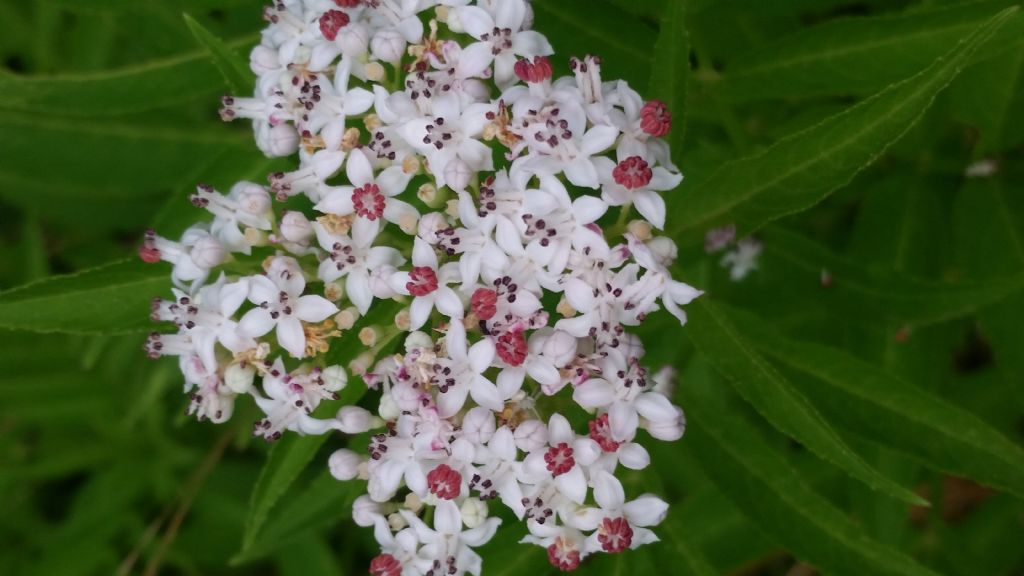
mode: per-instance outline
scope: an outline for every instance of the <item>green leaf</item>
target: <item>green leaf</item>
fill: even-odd
[[[840,437],[807,399],[803,396],[761,356],[753,349],[753,345],[732,323],[718,306],[705,297],[698,300],[687,309],[693,325],[700,328],[686,331],[697,348],[732,384],[742,397],[757,409],[772,425],[800,442],[821,458],[834,464],[872,488],[904,501],[917,504],[926,504],[925,500],[883,476],[864,462]]]
[[[196,51],[191,53],[146,62],[136,66],[90,73],[44,76],[0,76],[0,108],[64,117],[87,117],[108,116],[143,112],[213,97],[222,92],[221,76],[216,67],[209,64],[207,51]],[[254,35],[229,42],[229,48],[249,46],[257,39]]]
[[[810,488],[779,452],[765,441],[755,428],[722,398],[722,390],[711,377],[699,377],[699,370],[692,369],[677,392],[690,420],[685,441],[696,455],[696,459],[718,488],[770,537],[797,556],[825,573],[842,576],[883,575],[918,576],[935,574],[901,553],[876,542],[834,506]]]
[[[651,77],[648,86],[647,98],[658,99],[665,103],[673,115],[673,127],[668,136],[674,162],[680,165],[686,126],[686,101],[690,71],[690,52],[685,22],[686,0],[673,0],[667,8],[661,19],[660,32],[654,48]]]
[[[560,0],[533,3],[532,7],[536,14],[534,27],[548,37],[559,57],[551,61],[561,73],[568,73],[566,63],[570,56],[583,57],[589,53],[602,57],[602,75],[605,79],[622,78],[637,87],[644,86],[650,76],[651,70],[649,57],[654,45],[655,30],[627,12],[610,4],[588,0]]]
[[[333,477],[328,471],[323,471],[302,490],[287,500],[278,508],[273,510],[264,528],[260,531],[253,544],[230,560],[233,565],[249,562],[266,556],[287,545],[294,539],[303,539],[311,532],[316,532],[350,519],[353,503],[358,496],[366,492],[365,482],[353,481],[342,482]]]
[[[1015,44],[1007,43],[1008,48],[1000,53],[967,69],[949,90],[951,115],[957,119],[976,126],[982,134],[974,153],[976,157],[1003,152],[1021,144],[1024,140],[1024,132],[1014,128],[1024,124],[1024,42],[1019,38]]]
[[[1024,450],[975,415],[890,374],[883,369],[831,347],[788,339],[762,320],[749,313],[718,307],[718,313],[727,317],[758,351],[814,378],[814,381],[793,380],[829,420],[858,435],[907,454],[936,469],[970,477],[995,487],[1008,490],[1024,498]]]
[[[1015,7],[1006,9],[977,28],[948,53],[919,74],[892,86],[813,127],[783,139],[759,154],[728,163],[708,178],[692,187],[683,186],[672,211],[676,232],[685,231],[697,236],[718,225],[734,222],[741,236],[756,230],[769,221],[809,208],[849,181],[860,171],[875,160],[916,122],[941,90],[950,83],[967,63],[975,50],[1019,10]]]
[[[237,94],[251,94],[254,83],[254,75],[250,69],[247,61],[238,55],[235,51],[188,14],[183,15],[186,24],[196,39],[208,52],[214,63],[223,76],[226,83]]]
[[[328,435],[304,436],[289,433],[273,445],[253,491],[243,538],[243,553],[247,551],[257,540],[271,510],[310,463],[317,452],[327,439]]]
[[[152,326],[148,317],[151,299],[169,291],[169,270],[163,265],[147,265],[136,259],[129,259],[70,275],[52,277],[0,293],[0,327],[41,332],[95,333],[110,334],[140,330]]]
[[[733,101],[786,97],[801,97],[842,94],[871,94],[920,70],[947,51],[955,43],[988,19],[999,10],[1017,3],[1011,0],[995,0],[980,2],[967,2],[960,5],[932,10],[913,10],[902,14],[832,20],[820,25],[803,29],[768,46],[763,46],[729,63],[723,82],[714,87],[726,98]],[[1024,19],[1017,17],[991,45],[1019,37]]]
[[[1024,273],[982,281],[968,280],[953,282],[928,281],[880,268],[867,267],[835,254],[818,244],[794,233],[773,226],[763,234],[766,246],[764,266],[778,268],[792,286],[812,288],[814,301],[852,321],[867,321],[873,323],[887,318],[919,326],[936,323],[965,316],[1020,292],[1024,287]],[[827,271],[831,279],[827,288],[822,287],[820,281],[822,271]]]
[[[687,538],[680,526],[684,519],[681,512],[672,507],[667,517],[657,530],[663,542],[662,544],[655,547],[654,554],[663,560],[661,565],[672,565],[679,573],[691,576],[715,576],[716,572],[709,562],[691,540]]]

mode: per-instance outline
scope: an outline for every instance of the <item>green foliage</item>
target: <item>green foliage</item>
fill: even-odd
[[[1024,571],[1024,430],[1024,87],[1024,16],[1017,0],[534,0],[535,24],[557,49],[556,72],[566,73],[568,56],[601,55],[605,80],[621,78],[673,111],[672,154],[687,178],[668,195],[667,233],[679,244],[678,273],[703,290],[682,330],[666,314],[654,314],[642,330],[652,369],[669,362],[681,373],[674,399],[688,413],[688,431],[679,443],[649,442],[653,466],[626,479],[631,491],[663,494],[672,505],[654,546],[585,562],[585,574],[799,574],[811,566],[821,573],[1006,576]],[[238,180],[265,181],[267,174],[293,165],[258,153],[246,123],[224,126],[217,120],[218,95],[250,93],[254,82],[245,56],[263,26],[258,5],[247,0],[0,0],[0,209],[0,494],[0,574],[362,574],[376,549],[370,533],[352,522],[352,504],[365,482],[338,483],[326,470],[325,459],[338,446],[364,450],[366,437],[288,437],[270,447],[248,440],[254,409],[242,407],[221,428],[187,419],[175,361],[150,362],[142,350],[152,297],[170,294],[167,265],[143,265],[135,256],[143,231],[152,226],[173,237],[200,214],[186,199],[199,181],[225,190]],[[526,531],[509,517],[503,531],[481,550],[485,575],[554,574],[541,548],[516,544]],[[700,245],[709,229],[730,223],[764,244],[758,268],[737,282]],[[325,412],[351,402],[374,407],[355,378]],[[363,350],[359,346],[336,346],[330,358],[344,365]]]

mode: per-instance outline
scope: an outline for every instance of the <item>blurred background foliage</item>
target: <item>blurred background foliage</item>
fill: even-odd
[[[559,55],[599,53],[608,79],[618,77],[670,104],[677,117],[672,143],[687,180],[669,197],[671,231],[680,243],[679,272],[707,292],[681,334],[669,319],[654,316],[644,329],[652,363],[672,363],[682,375],[676,398],[691,420],[682,442],[653,445],[654,467],[627,479],[632,491],[657,490],[673,504],[658,545],[585,564],[584,573],[736,575],[885,574],[1007,575],[1024,573],[1024,163],[1024,18],[1011,1],[873,0],[613,0],[535,0],[536,26],[550,37]],[[218,427],[188,419],[174,360],[150,362],[142,352],[149,298],[167,289],[166,270],[130,264],[144,228],[173,237],[198,216],[185,199],[198,181],[226,189],[239,178],[261,181],[275,166],[258,154],[245,125],[221,125],[215,110],[227,84],[181,17],[186,13],[243,55],[259,36],[261,5],[253,0],[0,0],[0,289],[0,536],[0,574],[258,574],[303,575],[365,573],[373,537],[350,521],[350,502],[362,487],[337,483],[326,474],[326,455],[346,440],[288,439],[270,448],[247,437],[254,414],[239,410],[229,425]],[[764,243],[760,268],[738,283],[701,247],[704,232],[729,221]],[[483,549],[486,575],[549,573],[542,550],[511,545],[523,532],[517,527]],[[128,259],[81,276],[58,276]]]

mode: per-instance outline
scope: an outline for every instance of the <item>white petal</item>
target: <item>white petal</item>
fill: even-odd
[[[278,343],[294,357],[299,358],[305,356],[305,347],[306,341],[302,326],[299,320],[293,317],[284,317],[278,320],[276,334]]]
[[[573,466],[569,472],[562,474],[555,478],[555,484],[561,493],[577,504],[582,504],[586,498],[587,490],[587,484],[585,476],[582,470],[579,466]]]
[[[573,202],[573,214],[576,221],[580,224],[589,224],[598,220],[606,212],[608,208],[607,204],[598,197],[586,195],[579,198]]]
[[[436,252],[430,244],[417,236],[414,242],[412,257],[413,265],[420,267],[428,267],[436,270],[438,264]]]
[[[504,408],[504,404],[495,385],[482,376],[475,376],[470,389],[470,395],[477,404],[495,411],[499,411]]]
[[[571,277],[565,284],[564,294],[570,305],[576,310],[584,313],[589,312],[594,309],[596,302],[594,294],[594,289],[590,284],[579,278]]]
[[[560,414],[556,413],[550,417],[548,426],[549,442],[553,445],[561,443],[567,443],[571,444],[575,439],[575,435],[567,419]]]
[[[600,185],[596,170],[592,162],[587,157],[578,157],[565,165],[564,172],[565,176],[573,185],[586,188],[597,189]]]
[[[492,340],[488,338],[484,339],[472,345],[468,353],[470,366],[473,372],[477,374],[483,373],[491,364],[495,355],[495,346]],[[461,322],[456,322],[451,325],[461,325]]]
[[[250,288],[250,284],[247,278],[243,278],[237,282],[226,284],[221,288],[220,295],[220,304],[219,311],[224,317],[232,317],[248,296]]]
[[[319,203],[315,205],[316,209],[325,213],[338,215],[342,216],[352,214],[354,210],[352,200],[353,187],[349,186],[341,186],[330,189],[332,190],[324,196]]]
[[[479,40],[485,34],[489,34],[495,28],[495,23],[490,14],[484,9],[474,6],[465,6],[458,9],[457,14],[463,29],[471,36]]]
[[[498,387],[500,395],[504,400],[510,398],[521,389],[525,379],[526,371],[522,365],[518,367],[510,367],[502,369],[497,378],[496,383]]]
[[[634,202],[637,209],[640,213],[647,220],[658,229],[663,229],[666,215],[666,208],[664,200],[658,193],[650,191],[639,191],[634,194]]]
[[[575,388],[573,392],[573,399],[576,403],[585,408],[597,408],[606,406],[612,403],[615,395],[614,388],[605,380],[597,378],[592,378]]]
[[[274,328],[275,322],[267,310],[260,308],[254,308],[246,313],[239,322],[239,330],[244,336],[257,338],[267,334],[270,330]]]
[[[619,510],[623,506],[625,499],[624,489],[618,479],[608,472],[602,471],[597,471],[592,479],[594,487],[593,495],[595,500],[602,509],[610,512]]]
[[[650,463],[650,456],[646,449],[638,443],[630,442],[620,447],[618,452],[619,460],[625,467],[634,470],[640,470],[646,468]]]
[[[325,298],[315,295],[307,295],[299,298],[295,306],[295,315],[301,320],[307,322],[320,322],[332,315],[338,312],[338,307]]]
[[[591,156],[597,154],[606,150],[612,146],[620,133],[619,129],[611,126],[603,125],[595,126],[584,135],[580,147],[580,151],[582,155]]]
[[[357,307],[361,314],[365,314],[368,310],[372,302],[373,298],[369,283],[369,278],[365,270],[354,270],[346,276],[346,295],[351,302]]]
[[[643,527],[656,525],[661,523],[665,518],[667,514],[668,504],[656,496],[648,495],[643,495],[623,506],[623,512],[630,523],[634,525]]]
[[[410,330],[417,330],[425,324],[429,316],[434,304],[431,299],[422,297],[414,298],[410,306]]]
[[[464,314],[464,310],[462,302],[456,293],[450,288],[445,286],[439,288],[436,292],[436,305],[439,312],[452,319],[461,319]]]
[[[609,409],[609,426],[611,434],[614,440],[619,441],[623,441],[633,438],[639,423],[639,419],[634,406],[627,402],[623,401],[619,401],[612,404]]]

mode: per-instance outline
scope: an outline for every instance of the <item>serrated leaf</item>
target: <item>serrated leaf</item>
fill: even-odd
[[[182,15],[186,24],[199,43],[207,50],[215,65],[221,73],[229,87],[237,94],[251,94],[254,83],[254,75],[250,69],[247,61],[241,57],[221,39],[212,33],[187,13]]]
[[[759,154],[728,163],[702,182],[689,187],[684,183],[671,208],[674,232],[690,232],[693,241],[709,229],[727,223],[735,223],[741,237],[756,230],[769,221],[809,208],[849,181],[859,172],[874,161],[918,120],[940,91],[948,85],[968,62],[975,51],[1019,10],[1014,7],[1006,9],[977,28],[948,53],[923,71],[808,129],[783,139]]]
[[[767,46],[762,47],[730,62],[722,82],[715,87],[722,96],[733,102],[769,98],[851,94],[862,95],[871,94],[920,70],[947,51],[955,43],[1000,10],[1016,4],[1013,0],[991,0],[929,10],[912,10],[902,14],[837,19],[801,30]],[[1000,34],[999,41],[1018,37],[1024,20],[1018,18]]]
[[[277,441],[271,448],[266,462],[257,481],[252,495],[243,538],[243,554],[255,543],[271,510],[309,464],[317,452],[327,439],[327,435],[305,436],[290,434]]]
[[[686,0],[672,0],[662,16],[658,38],[654,47],[651,77],[648,86],[647,98],[659,99],[664,102],[673,115],[673,127],[667,137],[672,150],[675,163],[680,164],[686,125],[686,101],[690,70],[690,52],[685,20]]]
[[[881,575],[920,576],[935,574],[901,553],[876,542],[839,510],[809,487],[779,452],[765,441],[754,427],[726,403],[713,379],[694,375],[685,379],[677,394],[690,420],[685,441],[698,457],[701,466],[719,489],[731,499],[750,520],[797,557],[813,565],[823,572],[843,576]]]
[[[792,232],[774,227],[764,233],[766,266],[779,265],[794,286],[815,287],[814,299],[829,309],[855,321],[867,321],[874,323],[886,318],[919,326],[966,316],[1024,290],[1024,274],[978,281],[939,282],[920,279],[881,268],[868,267],[835,254],[818,244]],[[821,274],[826,270],[830,279],[827,287],[821,287]]]
[[[904,501],[917,504],[927,503],[920,496],[886,478],[865,463],[843,440],[807,399],[760,355],[742,332],[736,328],[718,305],[703,296],[688,308],[691,321],[701,329],[686,331],[698,349],[730,382],[735,390],[775,427],[800,442],[819,457],[835,465],[872,488]]]
[[[1008,490],[1024,498],[1024,449],[1012,442],[977,416],[903,380],[874,365],[834,348],[786,338],[764,321],[747,312],[719,307],[718,312],[727,317],[758,351],[814,378],[808,382],[794,380],[802,392],[808,396],[829,420],[858,435],[909,455],[936,469],[970,477],[995,487]]]
[[[136,259],[130,259],[70,275],[52,277],[0,293],[0,327],[39,332],[61,332],[91,334],[111,334],[140,330],[150,326],[149,311],[151,298],[169,292],[169,271],[163,265],[147,265]]]

